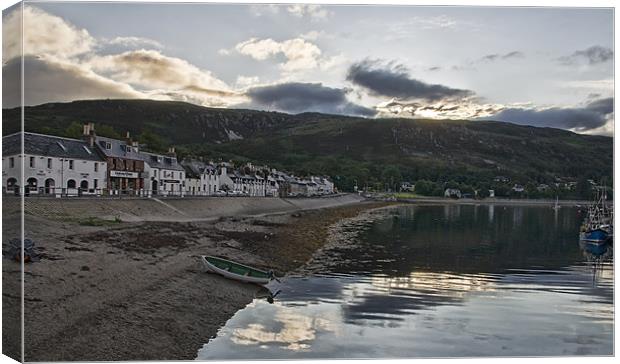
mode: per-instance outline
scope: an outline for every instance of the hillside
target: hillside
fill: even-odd
[[[161,143],[176,146],[180,153],[243,161],[250,160],[301,173],[320,173],[332,176],[340,187],[349,189],[356,183],[361,186],[385,183],[394,184],[402,180],[416,181],[422,179],[440,182],[450,181],[479,187],[489,183],[498,175],[510,177],[513,182],[524,184],[552,183],[559,177],[574,181],[587,178],[611,181],[613,161],[613,139],[608,137],[581,135],[558,129],[533,127],[490,121],[385,119],[369,119],[310,113],[294,115],[274,112],[207,108],[185,103],[141,100],[97,100],[46,104],[25,109],[25,130],[65,136],[72,125],[92,120],[100,129],[107,125],[120,135],[129,130],[133,136],[148,132],[157,135]],[[19,130],[19,109],[4,109],[3,136]]]
[[[66,103],[51,103],[25,108],[25,130],[30,131],[61,135],[72,122],[91,122],[108,125],[124,136],[127,131],[136,136],[146,130],[163,137],[166,142],[173,144],[225,142],[242,136],[247,137],[262,131],[285,127],[293,121],[287,114],[249,110],[239,110],[208,108],[187,103],[145,100],[88,100]],[[3,109],[3,136],[19,130],[19,108]]]

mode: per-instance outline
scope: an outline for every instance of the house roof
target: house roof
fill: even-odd
[[[193,159],[185,159],[179,163],[186,171],[186,175],[190,178],[199,178],[206,171],[215,171],[217,170],[215,166],[209,163],[206,163],[202,161]]]
[[[95,143],[100,151],[107,157],[114,157],[119,158],[139,160],[143,160],[140,154],[136,148],[132,146],[128,146],[126,141],[104,137],[96,136],[95,139]],[[110,149],[106,149],[106,143],[109,143]]]
[[[19,132],[3,137],[3,146],[2,151],[4,156],[21,154],[21,139],[22,133],[24,138],[24,153],[29,154],[43,156],[63,158],[68,158],[97,161],[105,161],[95,148],[91,148],[87,142],[83,140],[75,139],[25,132]]]
[[[176,157],[166,156],[152,153],[144,152],[139,152],[138,156],[148,164],[152,168],[172,170],[184,171],[184,168],[177,161]]]

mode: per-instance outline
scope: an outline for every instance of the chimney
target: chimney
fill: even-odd
[[[90,122],[83,124],[83,136],[88,142],[90,147],[94,147],[95,139],[96,133],[95,135],[95,130],[94,123]]]
[[[166,153],[170,156],[176,156],[175,148],[173,147],[169,147],[168,149],[168,153]]]

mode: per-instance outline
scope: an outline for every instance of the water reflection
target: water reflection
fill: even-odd
[[[612,247],[585,247],[578,244],[578,217],[574,209],[564,208],[557,212],[547,208],[488,206],[452,206],[401,207],[364,228],[353,244],[340,246],[331,253],[343,258],[329,264],[320,274],[309,277],[289,277],[275,288],[282,290],[273,305],[258,299],[235,315],[212,341],[200,350],[197,359],[324,358],[371,358],[480,356],[611,355],[613,346],[613,282]]]

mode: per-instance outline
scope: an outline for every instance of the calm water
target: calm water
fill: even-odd
[[[198,352],[197,360],[236,359],[348,358],[599,355],[613,355],[613,267],[611,246],[600,249],[578,245],[579,214],[575,208],[563,208],[557,212],[548,207],[464,206],[408,206],[389,211],[364,227],[356,238],[359,246],[331,251],[338,262],[309,277],[288,277],[280,284],[274,284],[271,289],[281,289],[273,304],[260,297],[228,321],[215,338]]]

